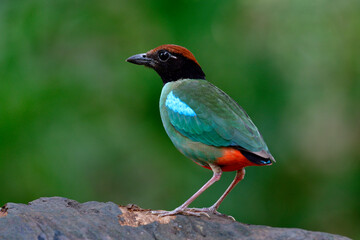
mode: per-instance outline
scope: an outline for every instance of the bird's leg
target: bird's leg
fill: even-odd
[[[208,212],[213,213],[217,215],[224,215],[220,213],[217,210],[222,202],[225,198],[236,185],[244,178],[245,174],[245,169],[243,168],[239,170],[238,170],[234,179],[230,185],[220,198],[217,201],[214,205],[208,208],[192,208],[189,210],[196,212]],[[231,218],[235,219],[232,217],[231,217]]]
[[[174,215],[178,214],[191,215],[199,216],[202,214],[209,216],[206,212],[195,212],[188,209],[187,208],[196,198],[214,183],[220,179],[222,172],[221,168],[218,166],[213,164],[209,164],[213,172],[213,175],[211,179],[204,185],[192,196],[185,202],[180,206],[172,211],[152,211],[152,214],[155,214],[161,216],[159,217]]]
[[[238,170],[234,179],[230,185],[224,193],[212,207],[209,208],[212,209],[217,210],[222,202],[225,198],[236,185],[244,178],[245,174],[245,169],[243,168],[239,170]]]

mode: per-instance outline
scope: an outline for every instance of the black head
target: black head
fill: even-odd
[[[154,69],[160,76],[165,84],[165,83],[182,79],[190,78],[191,79],[205,79],[205,75],[197,61],[194,56],[190,51],[183,47],[175,45],[163,45],[144,53],[135,55],[127,59],[128,62],[149,67]]]

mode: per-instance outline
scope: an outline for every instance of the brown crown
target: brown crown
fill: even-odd
[[[170,53],[179,54],[180,54],[189,59],[193,61],[198,65],[200,66],[199,64],[192,53],[187,49],[181,46],[170,44],[166,44],[168,45],[162,45],[153,49],[148,52],[148,54],[153,54],[160,50],[166,50],[170,52]]]

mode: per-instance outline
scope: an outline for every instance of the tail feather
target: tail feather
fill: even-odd
[[[239,146],[235,147],[238,150],[250,161],[256,164],[261,165],[269,165],[273,163],[274,162],[276,162],[273,156],[269,153],[265,151],[258,152],[254,153],[247,150],[241,147],[237,147]]]

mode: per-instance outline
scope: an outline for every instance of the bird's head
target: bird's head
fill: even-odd
[[[162,45],[149,51],[146,53],[138,54],[130,57],[125,61],[139,65],[143,65],[154,69],[160,76],[165,84],[168,82],[176,81],[182,79],[205,79],[205,75],[197,61],[194,56],[190,51],[183,47],[176,45],[167,45]]]

